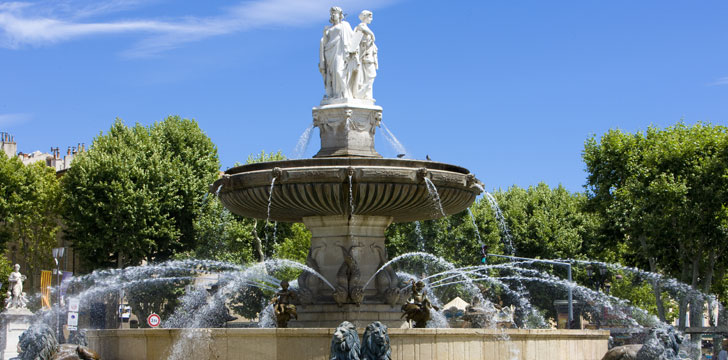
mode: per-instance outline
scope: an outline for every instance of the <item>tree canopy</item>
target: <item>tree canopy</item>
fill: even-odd
[[[691,126],[681,123],[664,129],[650,127],[646,131],[633,134],[611,129],[598,140],[595,136],[587,140],[583,155],[588,174],[587,191],[591,208],[603,217],[605,231],[609,233],[617,246],[622,245],[623,262],[670,275],[692,285],[694,289],[708,292],[721,290],[713,287],[716,274],[721,285],[725,272],[725,243],[728,238],[726,229],[728,198],[728,132],[726,127],[701,123]],[[659,309],[662,319],[665,314]],[[655,292],[659,298],[659,287]]]
[[[219,163],[215,146],[193,120],[171,116],[148,127],[137,124],[129,128],[118,118],[107,133],[97,136],[88,151],[77,156],[63,179],[64,205],[63,219],[67,228],[66,234],[88,265],[94,268],[101,267],[135,265],[143,260],[160,261],[172,257],[175,253],[193,249],[196,237],[194,223],[200,216],[208,187],[218,176]]]
[[[23,273],[34,274],[41,270],[51,268],[52,262],[52,249],[56,244],[56,236],[60,227],[58,220],[61,191],[54,169],[46,166],[44,162],[37,162],[26,166],[16,157],[8,158],[4,153],[0,153],[0,250],[7,253],[9,259],[24,266]],[[0,261],[0,278],[6,279],[10,271],[10,264],[6,261]],[[36,285],[31,275],[26,286],[32,290]]]

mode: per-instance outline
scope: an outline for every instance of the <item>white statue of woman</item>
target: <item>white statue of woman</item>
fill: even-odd
[[[325,28],[320,44],[320,56],[319,69],[323,77],[326,91],[325,98],[329,99],[348,98],[352,98],[352,87],[350,81],[353,73],[356,69],[358,65],[358,60],[356,55],[359,44],[359,40],[348,22],[343,20],[343,12],[341,8],[333,6],[330,10],[330,21],[332,25]]]
[[[25,308],[27,301],[23,292],[23,282],[27,277],[19,272],[20,268],[20,264],[14,264],[14,271],[10,273],[9,278],[9,283],[10,291],[8,291],[8,298],[6,301],[6,308]]]
[[[355,32],[362,33],[359,49],[360,66],[358,72],[358,82],[357,90],[355,94],[355,98],[373,100],[373,83],[377,73],[378,65],[377,47],[374,42],[376,38],[367,25],[371,23],[373,16],[372,11],[365,10],[360,13],[359,18],[362,22],[355,28]]]

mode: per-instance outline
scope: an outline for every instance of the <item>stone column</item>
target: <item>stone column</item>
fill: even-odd
[[[383,271],[364,288],[365,284],[388,259],[386,253],[384,232],[393,219],[391,216],[338,215],[334,216],[320,216],[304,217],[303,222],[312,233],[311,246],[306,265],[314,268],[337,289],[347,293],[340,293],[338,301],[330,287],[305,274],[299,280],[299,288],[311,291],[310,303],[360,303],[362,299],[357,299],[356,288],[360,288],[367,303],[384,303],[383,295],[386,290],[396,286],[396,279],[389,278],[394,271]]]
[[[17,347],[20,335],[30,327],[30,321],[33,315],[28,309],[8,309],[0,315],[0,352],[0,360],[6,360],[18,356]]]

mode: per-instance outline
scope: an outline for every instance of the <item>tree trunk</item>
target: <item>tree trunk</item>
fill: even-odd
[[[686,327],[686,321],[688,305],[688,299],[690,296],[690,292],[682,296],[679,300],[679,312],[678,327],[680,331],[684,331]],[[689,264],[686,259],[684,259],[682,272],[681,281],[685,283],[688,281],[689,273]]]
[[[706,295],[711,293],[712,282],[714,271],[715,264],[716,260],[716,253],[713,251],[709,251],[709,260],[704,282],[704,289],[703,291]],[[707,304],[709,320],[709,326],[715,326],[715,321],[713,313],[712,301],[709,299],[705,299],[707,300]]]
[[[254,248],[258,255],[258,261],[261,262],[265,261],[265,256],[263,250],[262,242],[259,236],[258,237],[257,226],[257,219],[255,219],[254,222],[253,231],[252,229],[253,236]]]
[[[720,302],[718,303],[719,309],[717,322],[717,326],[728,326],[728,313],[726,312],[725,305]],[[723,338],[723,334],[716,332],[713,337],[713,350],[714,358],[720,351],[723,347],[722,346]]]
[[[698,255],[694,255],[692,263],[692,281],[691,283],[692,289],[697,290],[690,295],[690,327],[703,327],[703,305],[704,303],[702,297],[697,292],[699,289],[698,283],[699,277],[700,259]],[[690,341],[692,345],[690,354],[692,359],[698,359],[700,355],[701,343],[702,334],[692,334],[690,337]]]
[[[651,281],[655,298],[656,300],[656,304],[659,320],[663,322],[666,322],[665,312],[661,297],[661,283],[657,280],[653,280],[655,281]],[[640,235],[639,239],[642,249],[649,262],[651,272],[657,273],[656,259],[652,256],[650,256],[650,252],[644,235]]]

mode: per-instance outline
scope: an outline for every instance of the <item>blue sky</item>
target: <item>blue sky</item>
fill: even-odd
[[[490,189],[532,185],[542,181],[580,192],[586,179],[581,154],[586,139],[615,127],[634,132],[652,125],[667,127],[683,119],[688,125],[700,121],[728,124],[728,3],[724,1],[621,0],[605,1],[512,1],[348,0],[335,2],[311,0],[190,1],[140,0],[56,0],[29,2],[0,2],[0,131],[12,132],[24,152],[89,143],[119,116],[127,123],[150,124],[172,114],[195,119],[218,147],[223,170],[261,150],[292,152],[301,134],[311,122],[311,108],[319,103],[324,89],[317,68],[319,40],[331,5],[343,7],[353,27],[362,8],[374,11],[371,27],[378,39],[380,69],[374,85],[374,96],[384,109],[383,120],[414,158],[430,158],[467,167]],[[378,134],[377,150],[386,157],[396,156],[396,151]],[[311,157],[320,147],[316,130],[305,156]]]

